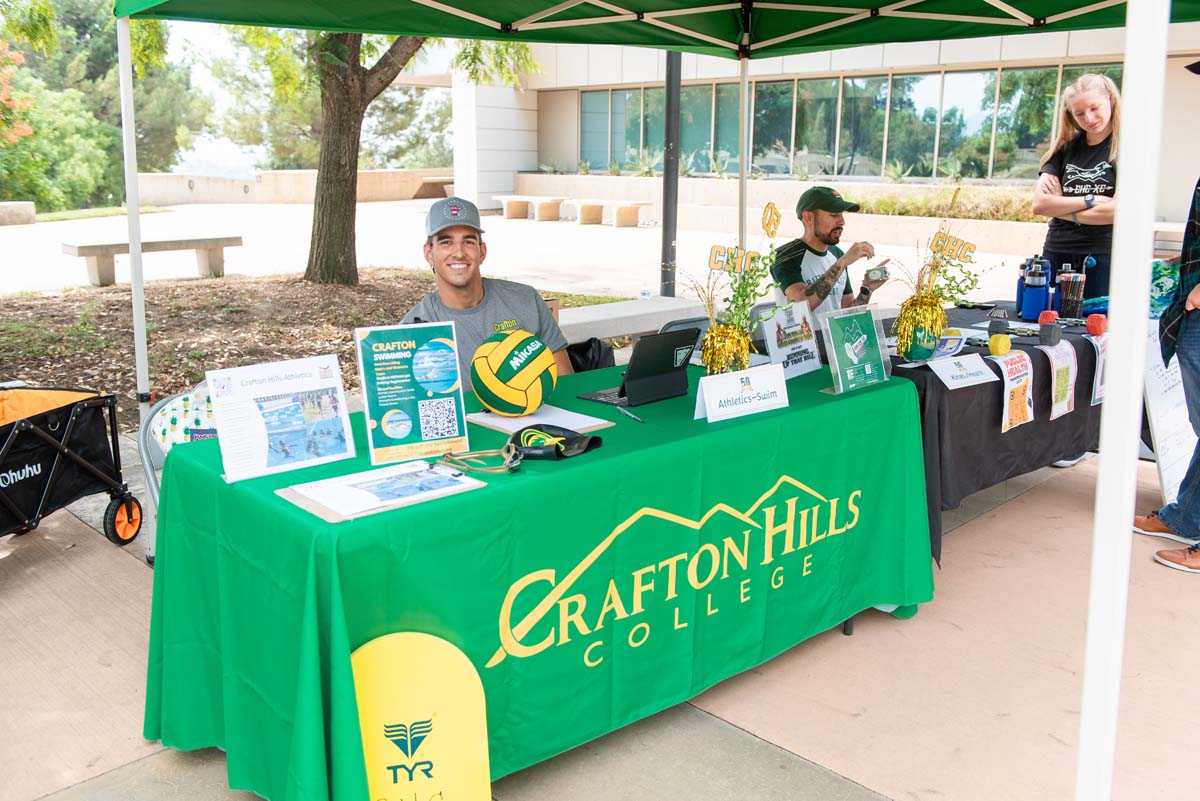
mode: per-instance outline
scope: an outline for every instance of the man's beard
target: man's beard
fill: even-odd
[[[818,239],[826,245],[836,245],[840,242],[841,234],[841,229],[836,227],[824,232],[818,232]]]

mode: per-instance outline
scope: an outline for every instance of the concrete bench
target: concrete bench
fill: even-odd
[[[613,209],[612,223],[614,227],[637,227],[639,223],[639,213],[641,207],[653,205],[650,201],[605,199],[568,199],[567,203],[575,206],[578,210],[578,223],[582,225],[602,223],[604,210],[607,207]]]
[[[142,253],[188,250],[195,250],[198,272],[201,277],[222,277],[224,273],[224,248],[243,245],[241,236],[226,236],[222,237],[200,237],[142,241]],[[105,286],[113,284],[115,280],[114,256],[130,253],[129,242],[86,243],[67,243],[62,244],[64,253],[85,258],[90,283],[95,286]]]
[[[9,225],[21,225],[32,224],[36,222],[36,210],[34,202],[22,201],[0,202],[0,226]]]
[[[658,332],[666,323],[676,320],[704,316],[706,312],[701,301],[689,298],[654,296],[644,299],[561,309],[559,315],[560,328],[569,343],[582,342],[593,336],[601,339]]]
[[[446,176],[444,177],[423,177],[413,196],[414,199],[437,198],[443,198],[448,196],[447,187],[452,187],[454,182],[453,176]]]
[[[561,205],[565,198],[560,197],[521,195],[497,195],[493,197],[502,204],[505,219],[526,219],[529,215],[529,205],[534,203],[535,211],[535,219],[539,221],[552,220],[556,221],[560,219]]]

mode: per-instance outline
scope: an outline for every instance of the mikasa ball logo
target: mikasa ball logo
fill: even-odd
[[[42,468],[40,464],[27,464],[18,470],[9,470],[4,472],[0,472],[0,488],[6,488],[20,481],[31,477],[40,475]]]

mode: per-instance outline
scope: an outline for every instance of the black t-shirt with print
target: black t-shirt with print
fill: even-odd
[[[1054,154],[1041,169],[1039,173],[1049,173],[1059,178],[1064,196],[1082,198],[1088,194],[1113,197],[1116,191],[1116,168],[1110,158],[1111,135],[1095,146],[1088,145],[1085,134],[1081,133]],[[1057,252],[1087,254],[1111,253],[1112,225],[1085,225],[1053,217],[1050,221],[1044,249]]]

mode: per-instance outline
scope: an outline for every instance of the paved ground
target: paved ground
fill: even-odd
[[[483,218],[489,250],[484,273],[528,282],[546,290],[637,296],[644,289],[658,295],[661,257],[661,230],[657,227],[623,228],[580,226],[571,221],[539,222],[490,216]],[[142,217],[144,238],[241,234],[246,245],[226,250],[226,273],[260,275],[303,272],[309,247],[312,209],[310,205],[247,205],[192,205]],[[0,293],[59,289],[87,284],[83,259],[62,253],[61,243],[127,239],[127,224],[124,216],[0,228],[0,253],[4,253]],[[358,204],[357,249],[359,265],[423,267],[424,216],[430,200]],[[736,240],[736,218],[731,209],[728,231],[678,231],[678,294],[690,294],[685,276],[705,277],[709,250],[713,244],[732,245]],[[981,299],[1008,296],[1015,289],[1017,254],[977,254],[985,285],[972,296]],[[191,252],[146,254],[143,271],[147,279],[195,276],[195,259]],[[879,258],[890,257],[915,270],[917,255],[912,244],[877,243]],[[876,302],[894,305],[912,293],[897,280],[880,292]],[[117,282],[129,282],[128,257],[117,257]],[[870,239],[870,231],[855,230],[851,218],[845,239]],[[766,241],[761,235],[751,236],[748,246],[762,248]],[[914,232],[913,241],[931,236],[934,231]],[[852,268],[855,281],[861,281],[863,265]]]
[[[1068,799],[1073,783],[1096,457],[1068,470],[1045,469],[973,496],[946,518],[948,532],[934,600],[909,622],[871,611],[859,616],[854,637],[828,631],[692,700],[494,784],[496,801],[741,798],[787,801],[999,801]],[[54,514],[29,536],[0,540],[0,666],[7,683],[1,710],[0,801],[151,801],[229,801],[256,797],[228,789],[220,750],[178,753],[140,739],[151,574],[140,541],[123,550],[108,544],[96,530],[100,497]],[[1160,768],[1188,764],[1200,688],[1180,678],[1180,667],[1200,658],[1200,638],[1184,612],[1200,602],[1200,581],[1150,560],[1161,541],[1135,538],[1115,800],[1162,801],[1195,797],[1186,771]],[[1157,486],[1152,465],[1139,470],[1139,509],[1155,504]],[[136,455],[126,452],[127,479],[137,476]]]

